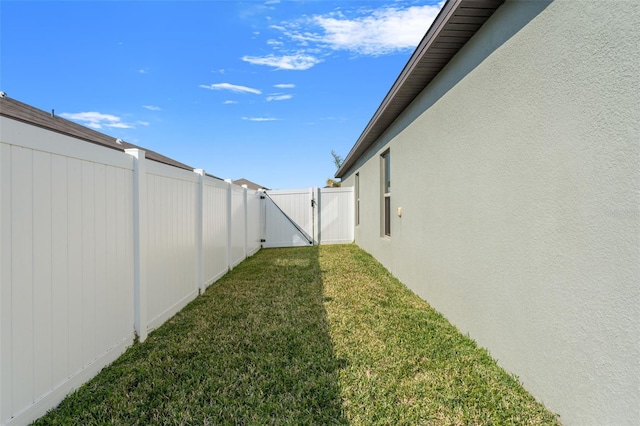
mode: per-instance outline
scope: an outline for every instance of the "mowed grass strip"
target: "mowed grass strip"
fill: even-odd
[[[495,425],[512,424],[523,425],[558,424],[557,417],[540,404],[518,383],[517,379],[500,368],[487,352],[461,333],[443,317],[396,279],[371,256],[354,245],[321,246],[319,260],[322,269],[326,310],[335,357],[340,361],[339,381],[345,416],[349,423],[361,425],[377,424],[396,425]]]
[[[320,424],[556,424],[556,417],[537,402],[483,350],[478,347],[388,273],[373,258],[354,245],[262,250],[233,270],[140,344],[134,345],[125,354],[36,423],[41,424]]]
[[[144,343],[135,345],[92,380],[62,402],[59,407],[40,420],[38,424],[202,425],[225,424],[344,424],[337,376],[337,363],[334,357],[323,304],[322,285],[317,248],[309,249],[263,250],[239,265],[161,327],[150,334]]]

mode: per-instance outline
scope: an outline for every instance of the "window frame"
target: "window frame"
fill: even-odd
[[[355,224],[356,226],[360,225],[360,174],[358,171],[355,175]]]
[[[381,192],[382,204],[381,202],[382,217],[381,226],[382,236],[389,238],[391,235],[391,184],[390,161],[391,163],[390,149],[386,149],[381,155]]]

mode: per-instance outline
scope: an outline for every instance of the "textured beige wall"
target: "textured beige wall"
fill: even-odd
[[[507,1],[346,177],[344,185],[353,185],[355,171],[360,173],[361,224],[356,229],[356,242],[379,259],[388,269],[493,355],[509,371],[519,376],[525,387],[569,425],[640,425],[640,48],[640,2],[631,1],[558,0],[554,2]],[[392,211],[401,206],[403,217],[393,216],[391,239],[381,238],[380,152],[390,147],[392,158]]]

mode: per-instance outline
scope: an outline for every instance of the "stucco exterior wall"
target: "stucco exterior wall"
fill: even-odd
[[[344,186],[354,185],[356,171],[360,182],[360,223],[356,228],[356,242],[382,262],[396,276],[490,352],[505,369],[517,375],[527,389],[569,425],[640,424],[640,53],[640,4],[635,1],[507,1],[344,178]],[[382,238],[381,152],[391,149],[391,238]],[[402,206],[402,218],[394,213]]]

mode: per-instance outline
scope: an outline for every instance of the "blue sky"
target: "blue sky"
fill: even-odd
[[[336,172],[330,152],[334,150],[345,158],[440,9],[441,3],[432,0],[400,1],[103,1],[1,1],[0,6],[0,87],[8,96],[47,111],[53,109],[60,115],[109,135],[158,152],[222,178],[237,179],[243,177],[274,189],[320,187]]]

